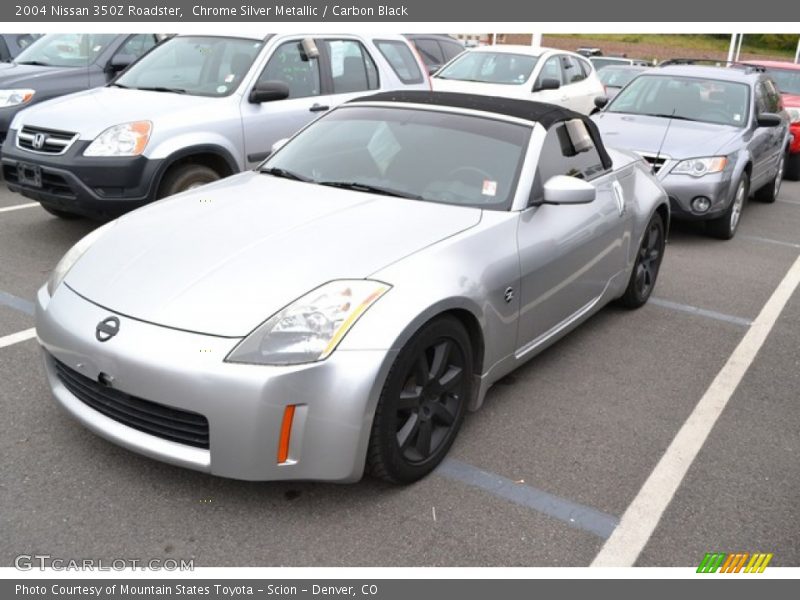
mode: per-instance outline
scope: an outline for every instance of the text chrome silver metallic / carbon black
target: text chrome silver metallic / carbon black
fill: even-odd
[[[459,94],[408,92],[373,96],[343,105],[301,131],[257,169],[155,203],[97,229],[69,251],[38,294],[36,322],[49,382],[59,404],[90,429],[109,440],[156,459],[222,476],[251,480],[300,479],[355,481],[367,470],[392,482],[411,482],[430,472],[445,456],[467,411],[479,409],[490,386],[614,299],[631,308],[645,304],[656,282],[670,213],[666,194],[639,156],[604,148],[594,124],[582,115],[550,105]],[[111,317],[119,319],[116,336],[101,342],[99,325]]]

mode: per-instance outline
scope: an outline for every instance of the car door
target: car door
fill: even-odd
[[[631,166],[623,178],[605,168],[595,147],[579,154],[571,151],[568,134],[563,123],[549,129],[542,149],[534,186],[533,201],[541,200],[544,183],[553,176],[566,175],[581,178],[591,182],[597,189],[596,200],[585,205],[533,205],[521,213],[518,230],[518,241],[521,275],[519,331],[517,356],[521,356],[535,349],[597,305],[612,280],[624,273],[629,250],[633,211],[627,209],[633,201],[634,179]]]
[[[750,149],[753,160],[753,167],[751,177],[751,190],[757,189],[769,179],[774,160],[775,138],[777,127],[759,127],[757,121],[758,115],[770,112],[770,101],[768,97],[768,92],[763,81],[758,81],[755,86],[754,95],[755,101],[752,122],[753,135],[750,141]]]
[[[564,88],[565,82],[562,67],[562,55],[558,54],[545,59],[545,60],[539,68],[539,71],[534,80],[531,99],[537,101],[555,104],[562,106],[566,106],[567,99],[567,94]],[[546,79],[552,79],[558,81],[559,85],[559,89],[541,89],[542,83]]]
[[[274,142],[291,136],[312,120],[330,108],[330,97],[323,93],[320,57],[308,56],[303,47],[303,39],[298,37],[282,41],[270,51],[259,75],[254,81],[255,85],[268,81],[281,81],[289,87],[289,98],[260,103],[250,103],[248,90],[242,97],[241,110],[247,167],[252,167],[267,157]]]

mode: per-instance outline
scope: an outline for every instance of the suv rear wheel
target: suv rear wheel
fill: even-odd
[[[785,166],[785,155],[781,153],[778,163],[774,179],[760,189],[755,192],[754,197],[758,201],[766,203],[773,203],[777,199],[780,189],[784,174]]]
[[[207,184],[220,179],[220,175],[216,171],[209,167],[202,165],[190,163],[176,166],[171,168],[165,176],[159,188],[157,197],[160,199]]]

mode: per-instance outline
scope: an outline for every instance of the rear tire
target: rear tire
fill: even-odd
[[[619,299],[619,304],[627,308],[634,309],[643,306],[649,298],[655,286],[665,247],[665,237],[664,224],[660,215],[656,212],[649,222],[642,239],[632,273],[627,287],[624,294]]]
[[[216,181],[220,179],[220,175],[214,170],[207,166],[196,164],[184,164],[170,169],[165,176],[159,188],[157,197],[160,199]]]
[[[757,200],[764,203],[774,203],[778,196],[785,171],[785,156],[782,152],[780,156],[775,177],[772,181],[755,192],[754,197]]]
[[[44,210],[50,214],[64,220],[73,220],[81,218],[81,216],[76,214],[46,206],[47,205],[41,205]]]
[[[733,238],[738,228],[741,218],[741,214],[749,192],[749,178],[746,172],[738,182],[734,196],[727,210],[720,217],[706,222],[707,232],[712,236],[724,240],[728,240]]]
[[[800,180],[800,152],[792,154],[787,154],[785,168],[785,178],[789,180],[796,181]]]
[[[460,428],[472,390],[472,350],[468,333],[462,323],[452,316],[443,316],[424,326],[399,353],[388,375],[374,416],[367,456],[367,471],[374,476],[397,484],[409,484],[422,478],[435,469],[445,457]]]

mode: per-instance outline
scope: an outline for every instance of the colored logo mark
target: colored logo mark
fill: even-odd
[[[744,553],[706,553],[703,559],[697,569],[696,573],[715,573],[719,570],[720,573],[763,573],[773,557],[773,553]]]

